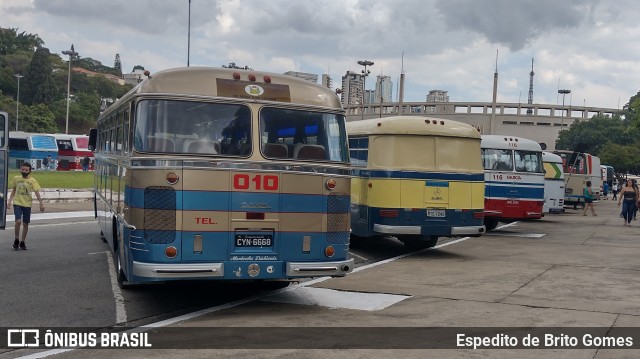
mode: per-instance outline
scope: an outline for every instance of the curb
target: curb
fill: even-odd
[[[52,189],[46,188],[40,190],[41,196],[44,203],[65,203],[80,202],[91,201],[93,198],[93,189]],[[31,198],[37,199],[33,193]]]

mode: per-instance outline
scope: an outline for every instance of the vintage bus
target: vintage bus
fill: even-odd
[[[53,135],[47,134],[28,133],[20,131],[11,131],[9,134],[9,155],[10,157],[9,168],[19,169],[22,163],[27,162],[31,164],[34,170],[42,169],[55,170],[58,157],[58,150],[55,139]]]
[[[414,116],[396,116],[384,118],[348,122],[347,127],[353,175],[352,186],[351,220],[352,238],[361,242],[369,237],[382,236],[394,236],[411,248],[417,249],[435,246],[439,237],[466,236],[479,236],[484,234],[483,216],[484,178],[480,158],[480,135],[474,127],[456,121]]]
[[[183,279],[246,280],[262,281],[322,276],[343,276],[352,271],[354,263],[348,256],[349,236],[350,170],[344,113],[338,98],[330,89],[290,76],[247,70],[190,67],[167,70],[151,75],[102,113],[90,136],[90,146],[95,148],[96,214],[102,234],[113,252],[120,285]]]
[[[544,151],[542,155],[545,176],[544,187],[544,204],[543,209],[544,213],[560,213],[564,212],[564,206],[565,184],[562,159],[561,157],[552,153]]]
[[[85,157],[89,157],[89,169],[93,170],[93,152],[88,149],[88,145],[89,137],[85,135],[61,134],[54,134],[54,135],[58,149],[58,156],[57,171],[79,171],[83,170],[81,162]]]
[[[602,181],[600,165],[600,159],[588,153],[578,152],[563,150],[557,150],[553,152],[562,158],[563,164],[563,169],[565,177],[565,205],[577,208],[578,205],[584,205],[583,189],[587,181],[591,181],[591,186],[596,198],[599,198]]]
[[[539,144],[531,140],[518,137],[502,135],[482,135],[482,157],[485,174],[485,225],[488,231],[496,228],[499,221],[506,222],[522,219],[540,219],[543,215],[544,193],[544,176],[542,160],[542,151]]]
[[[614,167],[607,165],[602,165],[600,166],[601,170],[601,179],[603,186],[605,182],[608,184],[610,189],[609,192],[611,192],[615,178],[615,172]]]

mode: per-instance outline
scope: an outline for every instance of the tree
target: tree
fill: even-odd
[[[47,104],[56,98],[56,87],[52,75],[52,67],[50,59],[50,53],[48,49],[42,47],[37,49],[25,74],[24,82],[24,101],[21,101],[27,104],[37,104],[42,103]],[[21,92],[21,100],[23,99],[23,96]]]
[[[32,53],[35,48],[44,46],[44,42],[36,35],[23,32],[19,34],[17,33],[18,29],[8,28],[0,28],[0,55],[12,54],[20,50]]]
[[[602,164],[606,164],[614,167],[615,171],[619,173],[640,173],[640,149],[636,144],[628,145],[621,145],[613,142],[609,142],[602,147],[602,151],[599,154],[600,159]]]
[[[561,131],[556,142],[556,149],[574,150],[580,143],[586,145],[585,152],[596,155],[601,151],[603,145],[610,142],[626,145],[636,142],[635,131],[629,130],[618,114],[612,117],[597,115],[587,120],[578,120],[573,123],[568,130]]]
[[[114,68],[119,76],[122,76],[122,66],[119,54],[116,54],[114,64]]]

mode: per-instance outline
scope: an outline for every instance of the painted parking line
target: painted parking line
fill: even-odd
[[[94,217],[95,215],[94,211],[87,211],[65,212],[39,213],[35,213],[33,210],[31,217],[32,221],[53,219],[76,218],[90,217]],[[7,217],[6,222],[14,222],[15,218],[12,212],[7,213]]]

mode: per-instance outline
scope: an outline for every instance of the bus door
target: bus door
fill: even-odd
[[[9,120],[7,112],[0,112],[0,192],[1,201],[0,208],[0,229],[5,229],[6,225],[6,202],[8,186],[7,179],[8,181],[8,166],[9,158],[8,137],[9,131],[8,124]]]

